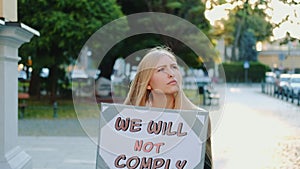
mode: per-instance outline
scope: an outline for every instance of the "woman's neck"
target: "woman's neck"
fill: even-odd
[[[153,107],[162,108],[173,109],[175,104],[175,100],[174,95],[169,95],[157,93],[153,93],[152,95],[151,102],[151,106]]]

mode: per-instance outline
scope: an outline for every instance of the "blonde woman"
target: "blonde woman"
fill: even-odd
[[[168,48],[156,47],[148,52],[141,61],[138,66],[137,73],[134,79],[131,84],[129,92],[125,100],[124,104],[139,106],[148,106],[160,108],[174,109],[189,110],[196,110],[200,108],[193,104],[186,96],[182,90],[182,78],[177,62],[175,55]],[[211,142],[209,137],[206,143],[206,151],[204,169],[212,169],[212,163]],[[210,125],[208,135],[210,135]]]

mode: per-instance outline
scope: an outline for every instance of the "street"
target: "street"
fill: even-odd
[[[220,169],[255,169],[300,168],[300,107],[296,105],[262,93],[259,85],[247,86],[238,85],[238,86],[229,85],[226,92],[225,110],[220,123],[213,134],[213,144],[215,164],[215,168]]]

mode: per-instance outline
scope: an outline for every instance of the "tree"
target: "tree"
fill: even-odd
[[[218,1],[209,1],[212,8],[218,5],[221,5],[225,3],[230,3],[234,8],[229,11],[229,19],[224,19],[218,22],[220,26],[216,27],[217,35],[225,37],[226,44],[232,46],[231,60],[235,61],[244,58],[241,54],[243,54],[246,49],[244,49],[245,45],[241,45],[242,39],[249,38],[244,36],[249,36],[250,31],[254,36],[252,39],[259,41],[267,40],[272,34],[273,25],[268,21],[269,16],[264,12],[267,8],[270,8],[268,2],[263,0],[260,0],[250,3],[249,0],[238,1],[226,1],[220,0]],[[239,56],[235,53],[237,48],[239,52]]]
[[[142,12],[160,12],[175,15],[189,21],[200,29],[206,36],[210,37],[210,33],[211,27],[208,21],[204,15],[205,9],[205,5],[202,1],[198,0],[181,1],[167,0],[154,0],[150,1],[146,0],[142,1],[130,0],[118,0],[118,3],[122,6],[122,10],[124,14],[130,14]],[[198,56],[194,53],[184,44],[175,39],[166,36],[146,35],[139,35],[135,37],[127,39],[127,44],[132,44],[131,51],[134,51],[159,45],[165,45],[169,47],[182,59],[186,62],[189,66],[198,68],[203,66]],[[207,43],[199,43],[199,48],[203,49],[205,55],[210,55],[206,57],[216,57],[215,52],[208,49]],[[166,29],[173,30],[177,30],[181,26],[185,25],[177,25],[174,22],[173,25],[169,25]],[[134,25],[134,23],[129,23],[129,25]],[[147,39],[145,42],[145,38]]]
[[[49,89],[51,94],[51,100],[55,101],[59,78],[58,74],[65,74],[58,72],[63,72],[62,66],[70,64],[78,55],[83,45],[90,36],[103,25],[123,15],[121,10],[114,0],[38,0],[18,0],[19,21],[29,25],[40,32],[41,36],[39,37],[34,37],[31,42],[22,46],[20,50],[20,56],[25,60],[30,55],[34,63],[33,66],[33,73],[31,83],[31,89],[34,84],[39,84],[39,75],[41,67],[46,67],[50,69],[50,74],[47,80],[48,84],[51,84]],[[31,90],[30,93],[33,95],[39,94],[39,88],[35,91]]]
[[[240,60],[245,61],[257,61],[257,52],[255,48],[256,46],[256,40],[254,36],[253,32],[249,31],[247,31],[243,33],[240,43],[239,53],[240,55]]]

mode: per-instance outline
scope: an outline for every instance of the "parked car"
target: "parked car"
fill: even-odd
[[[276,74],[273,72],[266,72],[265,75],[265,82],[268,83],[275,83],[276,79]]]
[[[288,95],[290,99],[291,97],[292,101],[296,98],[297,98],[300,91],[300,74],[292,74],[290,80],[289,79],[288,91]]]
[[[291,76],[290,74],[282,74],[279,76],[279,80],[278,80],[276,89],[277,93],[276,91],[277,94],[282,96],[283,98],[284,96],[287,97],[288,95],[288,89],[289,83]]]

